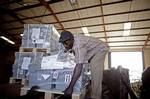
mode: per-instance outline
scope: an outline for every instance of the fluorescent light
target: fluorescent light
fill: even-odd
[[[86,36],[92,36],[88,33],[83,34]]]
[[[27,6],[30,4],[25,3],[22,5]]]
[[[16,43],[3,36],[0,36],[0,38],[1,38],[8,42],[12,44],[14,44]]]
[[[89,33],[87,27],[82,27],[82,32],[83,30],[84,35],[89,36],[91,35]]]
[[[131,23],[130,22],[128,23],[124,23],[124,30],[129,29],[131,29]]]
[[[126,30],[123,32],[123,36],[129,36],[130,34],[130,30]]]
[[[85,33],[88,33],[88,31],[87,27],[82,27],[82,31]]]
[[[123,36],[127,36],[130,35],[131,23],[129,21],[128,23],[124,23],[124,29]]]
[[[77,0],[70,0],[71,5],[72,4],[76,4],[77,2]]]
[[[20,34],[20,36],[23,36],[23,34]]]

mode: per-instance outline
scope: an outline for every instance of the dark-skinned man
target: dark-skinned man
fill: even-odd
[[[73,91],[73,88],[76,82],[80,76],[82,71],[83,65],[85,63],[89,62],[89,63],[91,70],[91,80],[92,88],[91,97],[88,98],[91,99],[101,99],[102,85],[102,79],[103,75],[104,63],[105,57],[107,53],[109,48],[106,43],[99,40],[93,37],[90,37],[82,35],[74,35],[70,32],[68,31],[64,31],[60,33],[62,34],[61,35],[59,41],[60,42],[62,43],[67,51],[72,51],[75,55],[76,67],[75,65],[74,73],[72,77],[71,81],[68,87],[65,89],[64,94],[67,96],[71,96]]]

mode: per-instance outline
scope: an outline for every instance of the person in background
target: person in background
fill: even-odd
[[[76,82],[80,76],[82,71],[83,65],[85,63],[89,62],[91,70],[91,76],[92,92],[90,97],[88,98],[91,99],[101,99],[102,85],[102,80],[104,67],[104,63],[105,57],[109,49],[108,44],[104,42],[97,39],[93,37],[90,37],[82,35],[74,35],[70,32],[68,31],[64,31],[62,32],[60,37],[59,42],[62,43],[66,50],[67,51],[73,52],[75,56],[76,65],[75,67],[73,76],[69,85],[64,91],[64,94],[67,96],[71,96],[73,91],[73,88]]]
[[[146,69],[145,70],[142,74],[142,81],[141,92],[140,99],[150,99],[150,67],[149,67]]]

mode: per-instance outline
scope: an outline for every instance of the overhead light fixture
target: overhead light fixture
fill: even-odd
[[[23,34],[20,34],[20,36],[23,36]]]
[[[126,30],[123,32],[123,36],[129,36],[130,34],[130,30]]]
[[[69,0],[71,4],[76,4],[77,2],[77,0]]]
[[[82,30],[85,36],[90,36],[89,32],[88,31],[87,27],[82,27]]]
[[[16,43],[3,36],[0,36],[0,38],[1,38],[8,42],[12,44],[14,44]]]
[[[123,36],[127,36],[130,35],[131,23],[129,21],[128,23],[124,23],[124,29]]]
[[[124,23],[124,30],[129,29],[131,29],[131,23],[129,21],[128,23]]]

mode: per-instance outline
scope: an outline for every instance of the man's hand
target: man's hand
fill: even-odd
[[[73,87],[70,87],[69,85],[69,87],[65,89],[64,94],[66,96],[72,96],[73,91]]]
[[[73,91],[73,88],[76,82],[80,76],[82,71],[83,65],[84,64],[76,64],[72,78],[70,83],[68,87],[65,89],[64,94],[66,96],[71,96]]]

